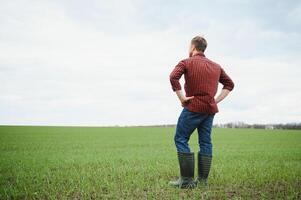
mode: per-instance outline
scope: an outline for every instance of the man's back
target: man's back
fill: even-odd
[[[235,85],[232,80],[218,64],[205,57],[205,56],[201,51],[191,57],[180,61],[175,67],[170,76],[170,80],[172,87],[174,91],[182,89],[180,85],[179,80],[184,73],[185,83],[184,88],[187,96],[194,96],[194,98],[182,106],[193,112],[197,112],[211,114],[218,112],[218,108],[214,98],[216,94],[218,87],[219,82],[224,85],[223,89],[227,89],[231,91]]]

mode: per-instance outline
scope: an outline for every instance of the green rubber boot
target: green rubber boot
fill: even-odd
[[[174,181],[170,181],[169,184],[171,186],[179,188],[193,188],[197,185],[196,184],[194,181],[194,154],[193,152],[189,153],[178,152],[178,157],[180,169],[180,177],[178,180]]]
[[[197,185],[208,186],[208,178],[211,166],[212,159],[212,155],[205,155],[198,153],[198,176],[195,181],[195,182]]]

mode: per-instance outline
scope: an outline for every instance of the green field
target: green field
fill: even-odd
[[[182,190],[168,187],[168,181],[177,177],[179,171],[173,139],[175,128],[139,127],[119,127],[109,128],[87,127],[48,127],[14,126],[0,126],[0,199],[301,199],[301,131],[277,130],[229,129],[213,129],[213,165],[209,180],[210,186],[206,188],[199,187],[193,190]],[[191,139],[190,144],[195,153],[198,149],[197,144],[197,134],[195,133]]]

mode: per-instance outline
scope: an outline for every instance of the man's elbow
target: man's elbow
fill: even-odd
[[[172,85],[176,84],[179,80],[178,79],[175,75],[171,74],[169,76],[169,80]]]
[[[178,90],[181,90],[181,86],[179,82],[177,80],[175,81],[171,79],[170,81],[171,87],[174,92]]]
[[[175,75],[172,73],[170,73],[169,78],[170,81],[172,81],[176,79]]]
[[[226,90],[232,91],[234,88],[234,81],[233,83],[232,81],[224,85],[223,89],[228,89]]]
[[[233,90],[235,85],[233,81],[231,81],[231,90],[229,91],[232,91]]]

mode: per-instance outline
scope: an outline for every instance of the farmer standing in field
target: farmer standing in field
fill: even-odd
[[[177,181],[169,181],[169,185],[181,188],[194,188],[197,184],[208,185],[207,181],[210,170],[212,158],[212,153],[211,132],[213,123],[213,119],[218,110],[217,104],[225,98],[234,87],[234,83],[221,66],[207,58],[204,54],[207,44],[206,40],[200,36],[196,36],[191,41],[189,52],[189,57],[180,61],[173,70],[170,75],[170,82],[173,90],[177,95],[183,108],[181,113],[178,119],[174,139],[176,147],[180,169],[180,177]],[[198,132],[199,151],[198,154],[198,176],[194,181],[194,153],[190,151],[188,143],[190,136],[196,128]],[[184,73],[185,82],[184,87],[186,95],[182,94],[181,86],[179,80]],[[223,84],[222,92],[215,98],[219,82]]]

